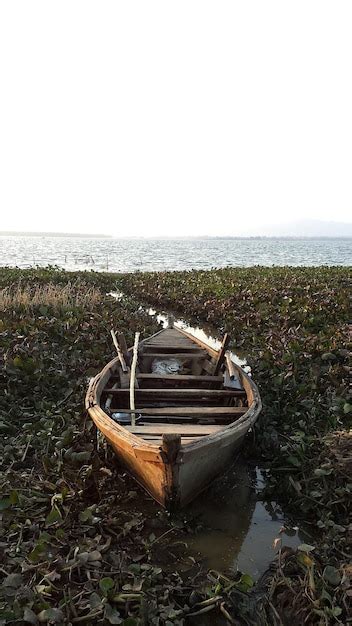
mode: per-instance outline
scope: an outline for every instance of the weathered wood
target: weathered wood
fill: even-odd
[[[224,336],[218,355],[214,369],[213,374],[217,375],[224,361],[225,356],[228,346],[230,342],[230,338],[227,332]]]
[[[143,380],[161,380],[187,382],[200,382],[204,383],[223,382],[223,375],[216,376],[198,375],[188,375],[172,374],[162,375],[151,373],[140,373],[142,374],[137,374],[137,378]]]
[[[254,423],[261,409],[261,403],[258,391],[252,379],[239,367],[235,365],[237,376],[245,391],[248,407],[160,407],[163,414],[147,415],[152,409],[137,409],[139,415],[143,413],[142,420],[154,428],[158,420],[162,419],[161,425],[170,420],[177,420],[178,424],[167,423],[174,432],[176,427],[220,426],[217,420],[230,420],[231,424],[224,424],[219,430],[208,435],[182,436],[179,450],[171,465],[167,459],[167,455],[162,448],[162,436],[146,434],[136,435],[112,420],[102,406],[107,396],[103,391],[116,373],[119,361],[117,356],[90,383],[87,393],[85,406],[97,427],[111,444],[119,459],[153,497],[164,506],[169,507],[173,503],[185,505],[207,486],[213,478],[223,471],[232,463],[235,451],[241,443],[248,430]],[[206,349],[209,358],[214,359],[219,356],[213,349],[182,331],[165,329],[155,334],[153,340],[158,337],[166,344],[170,345],[170,332],[180,334],[199,346]],[[199,384],[205,384],[194,379],[179,384],[190,385],[193,389]],[[206,382],[209,386],[223,382],[214,377],[212,382]],[[213,424],[194,424],[196,420],[200,422],[208,420]],[[172,375],[171,387],[177,377]],[[144,384],[148,384],[148,379],[140,379]],[[175,409],[181,410],[181,413],[172,414]],[[137,426],[145,428],[147,424],[137,424]],[[123,411],[120,400],[118,411]],[[172,413],[165,416],[165,409]],[[150,384],[155,384],[155,380],[150,379]],[[208,359],[207,364],[212,364]]]
[[[123,373],[127,373],[128,369],[121,349],[117,340],[115,333],[113,329],[110,330],[114,345],[116,349],[121,366]]]
[[[138,435],[148,434],[153,435],[161,435],[165,433],[174,433],[179,435],[194,436],[205,436],[223,430],[225,427],[221,425],[209,425],[187,424],[176,424],[160,423],[162,424],[143,425],[127,426],[125,427],[128,432]]]
[[[130,380],[130,400],[131,418],[131,422],[133,426],[135,423],[135,399],[134,395],[135,391],[135,384],[136,370],[138,354],[138,346],[140,334],[139,332],[135,332],[135,337],[133,351],[133,355],[131,367]]]
[[[161,353],[165,356],[175,356],[177,352],[186,352],[188,356],[188,354],[196,353],[199,354],[200,350],[198,346],[194,345],[195,346],[182,345],[184,344],[176,345],[168,345],[152,344],[148,344],[144,347],[143,354],[146,356],[150,356],[153,351]]]
[[[236,370],[235,365],[231,359],[230,355],[227,353],[225,356],[227,368],[229,375],[231,380],[234,380],[236,376]]]
[[[162,397],[167,396],[178,398],[187,397],[201,398],[210,397],[220,398],[222,397],[226,398],[233,397],[242,397],[246,395],[244,390],[204,389],[195,389],[189,388],[185,389],[175,388],[140,388],[135,391],[136,397],[146,396],[158,396]],[[123,398],[128,392],[129,390],[117,388],[104,388],[104,393],[115,395],[119,395]]]
[[[217,375],[213,375],[214,369],[215,364],[213,360],[214,359],[210,360],[205,359],[202,363],[202,369],[208,373],[206,374],[213,376],[214,380],[217,378]]]
[[[134,410],[140,415],[171,415],[199,416],[224,415],[233,415],[233,416],[245,414],[249,407],[227,407],[223,406],[207,407],[201,407],[174,407],[152,408],[140,408]],[[132,410],[123,408],[122,407],[118,410],[125,413],[132,413]]]
[[[160,446],[162,445],[162,436],[154,435],[140,435],[140,438],[150,443]],[[201,437],[189,437],[181,436],[181,445],[183,445],[189,443],[193,443],[199,439]]]
[[[130,356],[124,334],[120,331],[118,334],[118,342],[124,357],[125,361],[127,365],[130,365]]]
[[[168,357],[171,357],[184,360],[189,359],[201,359],[206,356],[206,352],[202,350],[198,350],[195,352],[176,352],[171,354],[167,354],[160,352],[143,352],[143,358],[150,358],[154,359],[157,358],[164,359]]]

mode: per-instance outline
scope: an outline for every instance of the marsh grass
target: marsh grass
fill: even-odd
[[[56,311],[64,309],[95,307],[103,302],[103,295],[101,291],[95,287],[80,281],[76,281],[78,282],[61,285],[50,283],[48,284],[31,286],[18,284],[6,287],[0,290],[0,311],[7,311],[11,309],[21,309],[25,311],[32,311],[40,307],[46,307]]]

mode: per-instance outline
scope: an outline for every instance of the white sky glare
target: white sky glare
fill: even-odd
[[[115,235],[238,235],[252,229],[255,224],[269,224],[303,218],[352,222],[352,36],[352,1],[232,1],[180,0],[176,2],[145,0],[96,1],[6,0],[0,3],[0,188],[1,230],[28,230],[103,233]]]

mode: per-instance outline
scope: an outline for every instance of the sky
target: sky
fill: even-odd
[[[148,0],[93,1],[4,0],[0,5],[0,230],[104,233],[116,236],[145,235],[223,235],[260,234],[260,227],[302,219],[352,222],[352,36],[352,4],[350,0],[242,1],[179,0],[175,2]]]

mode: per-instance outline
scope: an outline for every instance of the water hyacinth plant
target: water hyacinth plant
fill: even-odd
[[[142,273],[119,275],[90,272],[67,273],[54,268],[20,270],[12,267],[0,271],[2,364],[0,410],[1,512],[0,549],[1,553],[0,618],[4,623],[166,624],[202,623],[216,614],[221,623],[267,624],[314,623],[347,623],[351,593],[350,546],[351,456],[351,399],[348,385],[350,373],[349,268],[267,268],[257,267],[198,272]],[[144,304],[178,312],[194,322],[211,324],[220,336],[226,329],[231,335],[234,349],[246,355],[260,389],[265,406],[253,438],[247,443],[246,454],[266,463],[266,491],[288,506],[292,516],[307,528],[307,541],[298,551],[285,548],[278,536],[279,561],[257,586],[245,573],[230,577],[218,572],[204,572],[192,555],[185,569],[187,534],[193,530],[179,520],[175,523],[146,500],[145,510],[139,490],[119,466],[100,440],[97,450],[90,422],[84,414],[83,399],[89,377],[114,355],[109,329],[116,328],[124,332],[130,346],[137,330],[146,336],[159,329],[158,321],[139,307]],[[128,296],[119,301],[106,294],[118,288]],[[162,546],[169,557],[160,565]]]

